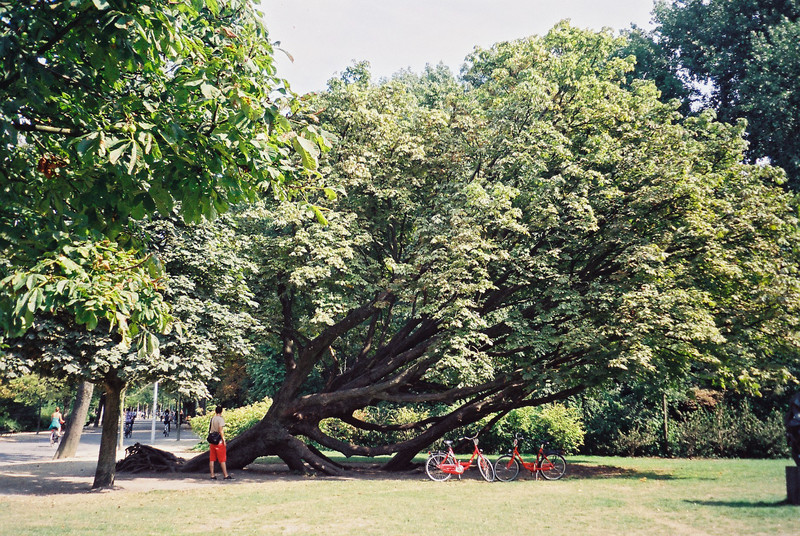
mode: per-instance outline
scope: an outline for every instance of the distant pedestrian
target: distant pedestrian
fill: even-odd
[[[219,462],[224,479],[229,480],[233,478],[228,474],[226,466],[226,443],[224,433],[225,422],[222,416],[223,409],[222,406],[216,406],[215,413],[210,422],[209,435],[215,432],[219,434],[221,439],[218,444],[209,444],[210,475],[212,480],[216,480],[215,469],[215,461]]]
[[[171,427],[170,423],[171,421],[171,417],[170,410],[166,408],[163,414],[163,421],[165,429],[165,432],[168,433],[171,431]]]
[[[51,431],[50,436],[50,443],[52,444],[57,443],[61,436],[62,426],[65,422],[61,413],[59,407],[56,407],[54,412],[51,415],[51,422],[48,430]]]
[[[124,436],[129,438],[132,437],[133,426],[136,418],[136,412],[130,407],[125,413],[125,417]]]
[[[59,408],[60,407],[56,407],[54,412],[51,415],[51,423],[49,429],[57,429],[60,434],[62,426],[65,422]]]

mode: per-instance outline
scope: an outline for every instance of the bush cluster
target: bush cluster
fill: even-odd
[[[513,410],[502,419],[495,424],[491,430],[484,434],[480,443],[485,452],[504,452],[512,448],[514,436],[519,432],[525,439],[524,444],[519,447],[522,452],[532,452],[538,449],[540,443],[544,441],[550,442],[550,448],[568,453],[575,453],[583,444],[586,431],[578,408],[558,403],[554,403],[536,407],[530,407]]]
[[[226,441],[229,441],[246,430],[256,425],[264,416],[273,402],[269,397],[262,400],[246,406],[232,409],[227,409],[222,413],[225,420],[225,428],[224,430]],[[202,445],[207,447],[205,440],[209,429],[210,421],[214,414],[214,410],[212,409],[205,415],[201,416],[197,416],[191,419],[190,424],[193,432],[202,439]]]
[[[629,456],[720,457],[755,458],[778,458],[789,456],[782,413],[779,407],[770,407],[767,403],[757,409],[749,399],[727,400],[721,396],[714,400],[694,396],[678,402],[671,402],[666,445],[663,430],[663,411],[659,400],[650,400],[645,396],[636,398],[637,390],[629,393],[610,393],[606,396],[584,401],[584,410],[587,414],[587,439],[582,452],[589,454]]]
[[[580,415],[576,409],[562,404],[550,404],[545,406],[513,410],[479,438],[479,445],[486,453],[503,452],[511,447],[515,433],[519,433],[529,440],[524,447],[530,451],[539,446],[537,441],[546,440],[550,441],[552,447],[567,452],[575,452],[583,444],[584,430]],[[355,417],[364,421],[385,426],[402,427],[445,412],[449,409],[445,407],[416,407],[385,405],[379,405],[366,408],[355,413]],[[410,439],[417,434],[419,430],[401,429],[385,432],[361,430],[334,418],[322,422],[321,427],[324,432],[341,440],[367,446],[376,446],[394,443]],[[470,436],[487,423],[488,419],[467,429],[454,430],[446,439],[453,439],[464,436]],[[441,447],[440,441],[433,448]]]
[[[585,402],[581,405],[553,404],[514,410],[497,422],[479,438],[481,448],[487,453],[502,453],[511,448],[515,434],[520,433],[526,440],[519,448],[524,452],[534,452],[541,441],[549,441],[552,448],[569,454],[578,452],[625,456],[664,455],[663,423],[661,414],[651,407],[649,412],[636,405],[626,405],[623,398],[614,397],[614,403]],[[720,402],[713,407],[698,406],[669,421],[669,455],[681,457],[711,457],[778,458],[788,456],[783,419],[779,409],[775,408],[760,417],[748,400],[736,402]],[[323,420],[320,425],[323,432],[344,441],[367,446],[377,446],[405,441],[420,433],[409,425],[448,412],[451,408],[444,406],[401,406],[382,404],[357,411],[354,415],[359,420],[393,428],[389,431],[362,430],[334,418]],[[271,399],[266,399],[250,405],[225,411],[226,439],[232,439],[261,420],[271,405]],[[201,438],[206,437],[212,413],[191,419],[192,430]],[[468,428],[455,430],[444,439],[452,439],[473,434],[488,423],[487,419]],[[583,413],[589,406],[598,411],[584,424]],[[442,447],[438,442],[433,448]]]
[[[686,421],[675,423],[671,428],[669,436],[670,454],[681,457],[726,457],[749,458],[778,458],[790,456],[785,437],[785,428],[782,414],[778,409],[774,409],[763,419],[756,415],[750,403],[745,401],[738,404],[722,404],[711,410],[699,410],[689,415]]]

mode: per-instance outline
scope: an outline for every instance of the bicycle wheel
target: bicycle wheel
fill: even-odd
[[[447,460],[447,455],[442,452],[433,452],[428,458],[426,462],[426,473],[431,480],[438,481],[447,481],[452,475],[441,470],[439,466]]]
[[[544,469],[540,470],[540,474],[547,480],[558,480],[565,474],[566,468],[566,462],[563,456],[556,454],[546,455],[542,462]]]
[[[520,469],[518,461],[511,455],[502,455],[496,462],[494,467],[496,479],[505,482],[512,481],[517,478]]]
[[[490,461],[484,456],[480,455],[478,458],[478,468],[481,475],[487,482],[492,482],[495,478],[495,471]]]

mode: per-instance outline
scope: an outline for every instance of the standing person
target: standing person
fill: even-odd
[[[214,462],[218,460],[225,480],[233,479],[228,473],[226,466],[226,443],[223,430],[225,422],[222,416],[223,406],[216,406],[215,413],[210,422],[209,433],[218,432],[222,440],[217,444],[209,444],[210,473],[212,481],[216,479]]]
[[[171,431],[170,420],[171,422],[170,414],[170,410],[166,408],[163,415],[163,419],[165,434],[166,435]]]

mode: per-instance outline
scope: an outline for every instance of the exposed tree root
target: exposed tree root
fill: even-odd
[[[156,448],[138,443],[126,448],[126,457],[116,463],[116,472],[123,472],[135,473],[144,472],[160,472],[167,471],[174,472],[179,471],[185,460],[177,457],[173,454]]]

